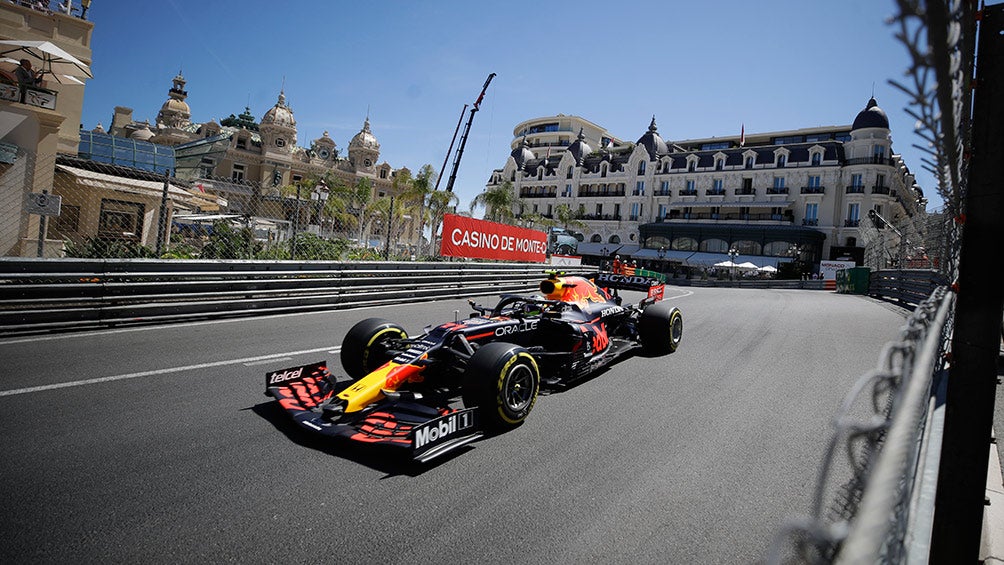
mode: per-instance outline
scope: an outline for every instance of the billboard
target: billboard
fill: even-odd
[[[440,252],[442,256],[541,263],[546,261],[547,234],[541,231],[507,225],[458,215],[446,214],[444,217]]]

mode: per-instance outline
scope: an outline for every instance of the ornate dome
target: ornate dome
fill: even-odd
[[[295,128],[296,124],[295,120],[293,116],[293,111],[286,104],[286,98],[283,91],[281,91],[276,104],[266,112],[261,121],[261,125],[272,125],[289,128]]]
[[[585,157],[593,151],[591,147],[585,142],[583,128],[581,128],[576,140],[568,146],[567,151],[571,154],[577,165],[581,165]]]
[[[132,132],[129,137],[132,139],[143,141],[147,141],[155,135],[151,130],[148,123],[144,123],[141,127]]]
[[[518,168],[522,169],[528,161],[535,158],[534,153],[530,150],[526,140],[526,135],[524,135],[521,144],[511,152],[511,155],[514,159]]]
[[[868,102],[866,108],[857,114],[852,126],[852,130],[867,128],[878,128],[889,129],[889,122],[885,112],[878,106],[874,96]]]
[[[355,135],[351,140],[349,144],[349,148],[364,148],[376,150],[379,150],[380,146],[370,129],[370,124],[367,116],[365,120],[362,130]]]
[[[668,153],[668,146],[658,133],[654,114],[647,131],[642,137],[638,139],[637,144],[645,147],[651,159],[654,160],[659,156]]]

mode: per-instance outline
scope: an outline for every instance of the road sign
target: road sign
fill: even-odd
[[[26,210],[29,214],[36,214],[44,216],[60,216],[61,197],[56,195],[41,193],[30,193],[27,195]]]

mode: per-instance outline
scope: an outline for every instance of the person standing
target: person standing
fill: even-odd
[[[14,72],[19,85],[36,86],[40,85],[42,78],[42,70],[34,71],[31,62],[27,59],[21,59],[19,65]]]

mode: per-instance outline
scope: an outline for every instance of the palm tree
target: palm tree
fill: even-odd
[[[417,204],[418,208],[417,212],[418,222],[418,238],[419,244],[418,255],[422,254],[422,243],[424,239],[424,228],[429,219],[428,209],[435,190],[436,173],[430,164],[426,164],[419,171],[418,175],[412,180],[410,188],[402,196],[412,201]]]
[[[428,204],[428,210],[429,222],[431,227],[429,240],[432,247],[430,254],[437,253],[438,247],[435,247],[435,243],[444,215],[454,209],[459,203],[459,198],[454,192],[440,191],[435,191],[429,195]]]
[[[505,181],[500,185],[487,189],[472,200],[470,207],[472,213],[479,207],[485,207],[485,219],[487,220],[505,223],[510,222],[515,218],[513,208],[517,201],[511,181]]]
[[[568,204],[559,204],[555,210],[555,216],[559,224],[567,230],[570,227],[574,227],[579,229],[583,229],[587,227],[587,224],[577,218],[577,212],[573,210]]]

